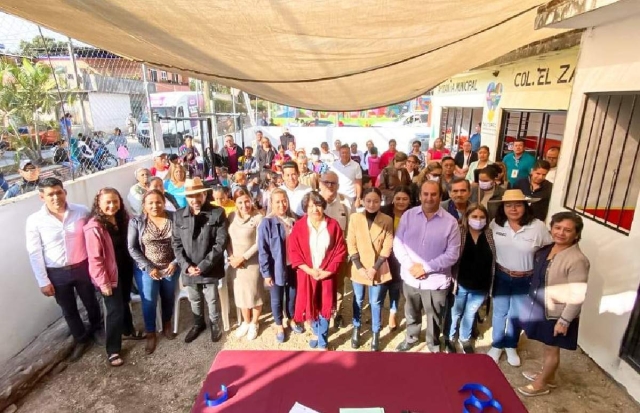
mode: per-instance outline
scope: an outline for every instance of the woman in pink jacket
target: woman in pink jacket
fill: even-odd
[[[89,271],[93,283],[102,292],[106,309],[106,348],[109,364],[114,367],[121,366],[123,362],[121,355],[122,339],[125,315],[125,306],[128,302],[122,280],[119,280],[119,267],[127,266],[131,263],[127,248],[127,239],[128,217],[121,197],[117,190],[110,188],[103,188],[96,194],[89,221],[84,225],[85,242],[88,255]]]

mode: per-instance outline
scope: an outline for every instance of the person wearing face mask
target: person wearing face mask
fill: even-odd
[[[495,218],[499,204],[490,201],[500,200],[505,191],[504,187],[500,186],[496,184],[496,179],[498,175],[497,167],[490,165],[478,171],[478,182],[476,187],[471,190],[475,193],[475,199],[488,210],[488,218],[489,222]]]
[[[454,281],[453,293],[455,298],[451,313],[451,320],[449,330],[445,332],[445,347],[451,352],[456,352],[455,340],[457,335],[463,352],[467,354],[475,352],[471,340],[474,321],[478,312],[484,301],[491,291],[495,269],[495,246],[492,233],[488,225],[488,212],[485,207],[479,204],[472,204],[467,208],[460,226],[461,241],[460,250],[460,258],[452,270]]]
[[[393,242],[393,219],[380,211],[382,195],[378,188],[369,188],[364,191],[363,199],[365,211],[351,216],[347,233],[347,246],[351,264],[350,276],[354,293],[353,308],[353,329],[351,341],[352,348],[357,349],[360,345],[361,314],[364,306],[365,286],[367,286],[372,318],[372,332],[371,351],[379,351],[379,338],[382,327],[382,306],[386,292],[387,285],[392,279],[387,260],[390,256]]]

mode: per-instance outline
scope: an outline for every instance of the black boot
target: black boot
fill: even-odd
[[[222,337],[222,331],[219,327],[217,323],[211,322],[210,326],[210,330],[211,338],[212,342],[218,342]]]
[[[445,347],[445,353],[455,353],[457,352],[455,344],[456,343],[447,339],[444,341]]]
[[[460,343],[462,347],[464,355],[465,354],[471,354],[475,353],[472,342],[470,341],[464,341],[460,340]]]
[[[358,327],[354,327],[353,329],[351,341],[351,347],[354,349],[358,349],[360,345],[359,341],[360,333],[360,328]]]
[[[373,333],[371,344],[371,351],[379,351],[379,342],[380,334],[379,332],[377,333]]]
[[[206,325],[203,316],[199,316],[193,313],[194,320],[194,324],[185,337],[185,343],[189,343],[193,341],[206,329]]]

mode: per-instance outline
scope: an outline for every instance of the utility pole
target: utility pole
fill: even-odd
[[[149,137],[150,141],[153,151],[164,150],[164,144],[161,125],[159,125],[160,136],[158,136],[156,126],[160,122],[156,118],[152,110],[150,95],[150,85],[148,81],[147,68],[144,63],[141,65],[143,74],[143,82],[147,104],[148,111],[149,127]]]
[[[232,100],[232,111],[235,115],[236,111],[236,106],[235,97],[238,91],[237,89],[231,88],[230,88]],[[237,139],[237,136],[235,136],[237,131],[237,120],[238,118],[234,116],[233,120],[234,130],[234,139]]]
[[[80,102],[80,107],[82,116],[83,134],[88,134],[88,126],[84,103],[84,85],[81,85],[80,80],[76,59],[72,42],[72,38],[68,37],[68,49],[71,61],[73,66],[75,77],[75,83],[76,89],[80,94],[81,97]]]

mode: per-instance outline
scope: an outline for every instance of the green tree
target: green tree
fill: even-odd
[[[65,56],[69,54],[68,45],[68,41],[58,41],[53,38],[49,37],[36,36],[30,41],[20,41],[19,48],[19,55],[27,57],[35,57],[49,54],[51,56]]]
[[[12,62],[0,62],[0,74],[1,78],[0,91],[0,113],[11,127],[19,151],[23,151],[29,158],[37,162],[42,162],[40,138],[38,129],[41,115],[54,112],[56,105],[59,101],[59,96],[55,79],[49,66],[40,62],[33,64],[27,59],[23,59],[22,64],[18,65]],[[25,123],[33,128],[34,140],[29,137],[21,139],[17,131],[16,119]]]

